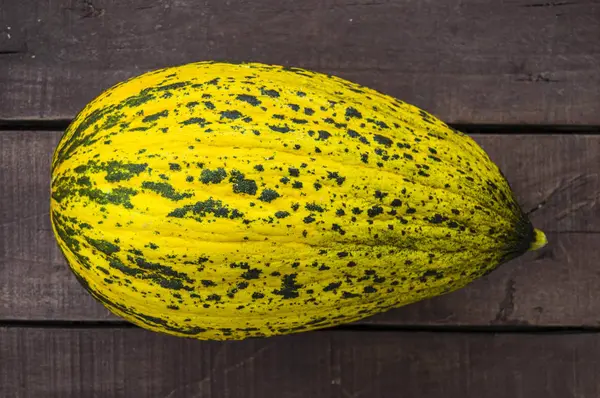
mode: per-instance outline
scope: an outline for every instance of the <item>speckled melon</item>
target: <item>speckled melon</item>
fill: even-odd
[[[52,161],[51,220],[57,241],[75,275],[88,291],[114,313],[142,327],[159,332],[202,339],[239,339],[290,333],[338,325],[460,288],[506,261],[545,244],[545,234],[534,228],[521,210],[500,170],[474,141],[419,108],[340,78],[301,69],[251,63],[200,62],[146,73],[110,88],[83,109],[61,139]]]

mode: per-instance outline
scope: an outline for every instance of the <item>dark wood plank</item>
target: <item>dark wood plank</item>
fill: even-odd
[[[401,396],[405,398],[496,398],[517,397],[540,398],[590,398],[600,396],[600,337],[596,335],[519,335],[420,333],[381,333],[321,332],[271,339],[221,343],[177,339],[139,330],[122,330],[0,329],[0,395],[4,397],[37,398],[145,397],[160,398],[220,397],[259,398],[348,398]]]
[[[273,0],[255,2],[240,0],[173,1],[111,0],[59,0],[51,2],[25,0],[20,2],[3,1],[0,15],[0,119],[43,119],[70,118],[96,95],[116,82],[150,69],[205,59],[247,60],[299,66],[339,75],[380,90],[426,109],[450,122],[580,124],[600,124],[600,102],[598,65],[600,59],[600,4],[596,1],[543,2],[532,0],[449,0],[424,3],[418,0],[307,0],[302,2]]]
[[[600,299],[596,293],[600,280],[597,265],[600,261],[600,251],[587,249],[600,246],[600,215],[597,204],[600,193],[600,178],[597,171],[600,163],[600,136],[495,136],[483,135],[474,137],[501,167],[512,184],[525,209],[531,209],[542,203],[542,207],[533,214],[535,224],[549,232],[550,245],[541,252],[532,253],[500,268],[489,276],[457,292],[392,311],[361,322],[384,324],[468,325],[517,324],[544,325],[600,325]],[[53,150],[60,137],[60,132],[5,132],[0,133],[0,263],[0,320],[99,320],[116,319],[84,291],[71,274],[55,243],[48,219],[50,162]]]

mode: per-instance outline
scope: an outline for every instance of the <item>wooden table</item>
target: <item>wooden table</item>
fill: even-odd
[[[230,397],[285,398],[507,398],[600,398],[600,67],[600,4],[599,0],[552,2],[529,0],[200,0],[21,0],[0,0],[0,397],[65,398],[109,397],[212,398]],[[49,222],[49,165],[53,150],[69,121],[87,102],[114,83],[147,70],[204,59],[249,60],[298,66],[340,75],[418,105],[472,135],[502,168],[525,210],[533,210],[532,221],[548,233],[550,245],[510,263],[460,291],[408,306],[345,327],[270,339],[239,342],[206,342],[168,337],[135,328],[113,316],[86,293],[71,274],[54,241]]]

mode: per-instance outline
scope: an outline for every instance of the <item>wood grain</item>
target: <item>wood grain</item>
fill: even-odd
[[[85,104],[111,85],[147,70],[205,59],[247,60],[298,66],[335,74],[375,88],[426,109],[452,123],[506,123],[599,125],[600,121],[600,76],[597,72],[600,59],[600,5],[597,1],[539,2],[532,0],[449,0],[436,2],[415,0],[327,0],[285,1],[207,0],[148,1],[136,0],[60,0],[49,2],[0,0],[0,108],[0,119],[71,119]]]
[[[600,251],[588,249],[600,246],[600,215],[598,208],[600,181],[598,170],[600,163],[600,136],[563,135],[529,136],[503,136],[477,135],[476,139],[502,168],[524,208],[531,209],[542,203],[541,207],[532,214],[535,224],[549,233],[549,247],[505,265],[487,277],[457,292],[392,311],[360,323],[419,325],[572,325],[600,326],[600,297],[596,294],[600,279],[597,265],[600,261]],[[62,132],[23,132],[5,131],[0,134],[0,259],[0,320],[117,320],[86,293],[71,274],[55,243],[48,218],[49,204],[50,159]]]
[[[173,338],[138,330],[122,330],[0,329],[0,395],[4,397],[35,398],[115,398],[119,397],[160,398],[222,397],[267,398],[358,398],[367,397],[440,398],[497,398],[516,397],[539,398],[590,398],[600,396],[600,337],[596,335],[513,335],[427,333],[320,332],[278,338],[228,343],[203,342]]]

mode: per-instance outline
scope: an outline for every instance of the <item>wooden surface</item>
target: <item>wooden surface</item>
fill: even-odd
[[[537,397],[550,398],[594,398],[600,396],[600,338],[596,335],[504,335],[482,334],[373,332],[321,332],[263,340],[228,343],[209,343],[165,337],[139,330],[70,330],[0,329],[0,396],[26,398],[133,397],[172,398],[296,398],[300,397],[315,398],[437,398],[444,397],[477,398]]]
[[[600,398],[600,118],[600,1],[470,0],[259,0],[90,0],[20,1],[0,0],[0,398],[147,398],[472,398]],[[119,320],[92,299],[74,279],[56,245],[48,222],[50,158],[65,125],[88,101],[113,84],[144,71],[204,59],[247,60],[298,66],[335,74],[369,86],[425,108],[450,123],[464,124],[504,172],[535,225],[548,233],[549,246],[511,262],[462,290],[384,313],[341,328],[263,340],[223,343],[178,339],[141,330]]]
[[[395,310],[360,323],[445,325],[450,324],[491,325],[539,325],[600,326],[600,299],[594,299],[595,290],[600,284],[597,265],[600,261],[600,252],[584,248],[600,246],[600,213],[597,205],[600,194],[600,136],[557,135],[522,136],[477,135],[476,139],[502,169],[526,211],[542,206],[531,215],[535,225],[549,233],[550,245],[539,253],[532,253],[505,265],[487,277],[464,289],[443,297]],[[100,320],[117,319],[90,297],[73,277],[55,243],[48,218],[50,159],[62,132],[32,132],[0,131],[0,166],[4,173],[0,184],[4,188],[0,197],[0,243],[0,281],[0,320]]]
[[[0,0],[0,119],[47,119],[70,118],[87,102],[114,83],[149,69],[206,59],[251,60],[304,67],[339,75],[383,91],[431,111],[449,122],[490,123],[600,124],[600,76],[597,69],[600,55],[600,3],[596,0],[556,2],[529,0],[451,0],[437,1],[407,0],[264,0],[260,1],[224,0],[60,0],[49,2],[34,0]]]

